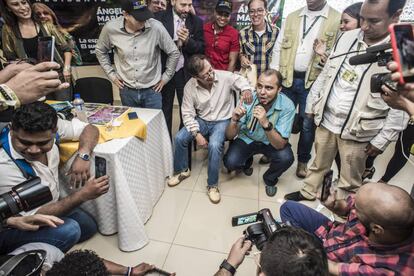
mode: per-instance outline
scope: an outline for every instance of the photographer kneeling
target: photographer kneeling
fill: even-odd
[[[326,255],[320,242],[312,235],[301,229],[285,226],[275,231],[269,238],[260,254],[260,259],[257,264],[257,276],[299,276],[324,276],[328,275],[328,267]],[[227,259],[223,262],[215,276],[229,276],[233,275],[238,267],[243,261],[245,257],[251,249],[252,243],[243,237],[236,241],[232,247]]]
[[[320,239],[327,254],[329,266],[329,272],[334,275],[414,275],[414,222],[414,202],[406,191],[398,187],[381,183],[370,183],[362,186],[356,194],[352,194],[345,200],[336,200],[336,191],[329,196],[323,204],[330,210],[340,216],[347,216],[345,223],[332,222],[326,217],[313,209],[299,203],[288,201],[281,206],[280,213],[283,222],[289,221],[293,225],[314,234]]]
[[[33,233],[16,229],[7,229],[0,234],[0,254],[7,253],[24,244],[31,242],[41,242],[53,245],[65,252],[75,244],[90,238],[97,232],[97,226],[92,217],[77,207],[84,202],[98,197],[107,192],[109,187],[107,176],[96,179],[88,179],[90,174],[90,162],[88,158],[97,143],[99,133],[96,127],[83,123],[76,119],[70,122],[58,119],[56,112],[51,106],[41,102],[36,102],[19,107],[14,113],[10,129],[4,129],[1,134],[0,163],[1,178],[0,185],[0,194],[10,191],[15,186],[34,176],[40,177],[41,183],[49,188],[53,198],[51,202],[29,212],[22,212],[21,215],[40,214],[59,216],[65,223],[55,228],[43,227]],[[55,144],[57,140],[79,140],[78,154],[73,163],[70,172],[72,181],[85,186],[65,198],[59,199],[59,181],[58,177],[59,151]]]

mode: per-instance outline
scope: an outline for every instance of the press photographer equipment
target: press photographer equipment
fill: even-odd
[[[0,195],[0,219],[4,220],[23,211],[28,211],[38,207],[52,200],[52,195],[48,186],[42,185],[40,177],[34,177],[13,187],[11,191]]]
[[[277,230],[285,226],[284,225],[277,223],[274,219],[269,209],[265,208],[256,213],[252,213],[234,217],[232,219],[232,226],[238,226],[255,222],[260,221],[259,223],[253,224],[247,227],[243,232],[246,240],[250,240],[252,243],[256,245],[257,249],[261,251],[269,237]]]

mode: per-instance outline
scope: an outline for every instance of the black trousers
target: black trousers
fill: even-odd
[[[165,118],[170,136],[171,139],[172,135],[172,121],[173,107],[175,94],[177,94],[177,98],[179,103],[180,117],[180,125],[179,129],[183,128],[183,123],[182,119],[181,108],[183,97],[183,92],[186,82],[184,73],[184,69],[182,68],[174,74],[173,78],[165,85],[162,91],[162,108]]]
[[[409,125],[402,133],[401,131],[399,138],[396,143],[394,153],[391,159],[388,164],[384,175],[381,179],[382,181],[387,182],[397,174],[404,166],[407,162],[405,156],[409,157],[410,155],[411,146],[414,144],[414,125]],[[401,137],[402,139],[402,146],[401,143]]]

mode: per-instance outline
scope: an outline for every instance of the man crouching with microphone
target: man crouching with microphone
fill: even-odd
[[[241,101],[237,108],[233,112],[230,124],[227,126],[226,133],[227,139],[232,140],[238,136],[231,144],[224,158],[224,165],[229,171],[238,170],[242,170],[247,176],[253,173],[252,163],[254,154],[264,154],[270,158],[271,162],[268,170],[264,173],[263,178],[268,196],[274,196],[277,191],[276,185],[280,176],[291,166],[294,160],[292,149],[288,141],[291,131],[295,113],[295,107],[292,101],[288,97],[281,93],[280,94],[282,77],[278,71],[271,69],[265,71],[259,76],[256,89],[256,94],[251,105],[247,105]]]

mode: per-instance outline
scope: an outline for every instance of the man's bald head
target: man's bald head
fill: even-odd
[[[396,186],[380,183],[369,183],[362,186],[356,194],[356,206],[359,219],[366,223],[374,223],[382,226],[385,230],[389,230],[393,232],[404,232],[411,231],[414,227],[414,202],[408,193],[404,190]]]

